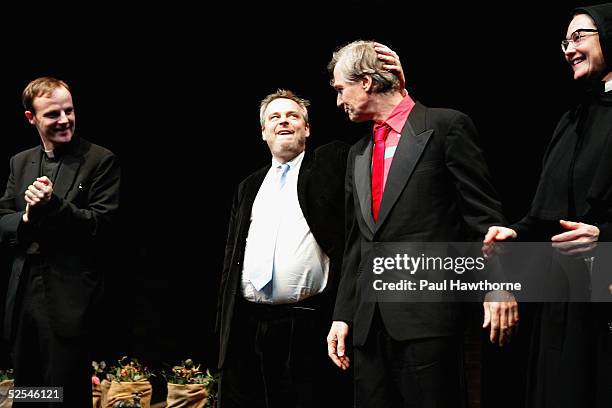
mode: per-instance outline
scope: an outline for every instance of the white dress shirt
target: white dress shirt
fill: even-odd
[[[283,189],[279,190],[279,163],[273,159],[271,168],[266,175],[253,204],[251,215],[251,222],[248,233],[246,245],[242,278],[242,291],[245,298],[250,301],[261,303],[275,304],[294,303],[323,291],[327,283],[329,272],[329,259],[317,243],[305,219],[298,200],[297,189],[298,176],[304,156],[303,152],[290,162]],[[258,291],[247,277],[257,268],[270,266],[271,257],[274,264],[274,271],[271,283]]]

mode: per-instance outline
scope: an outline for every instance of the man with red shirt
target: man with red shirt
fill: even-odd
[[[359,290],[360,282],[359,266],[369,242],[444,242],[475,241],[484,236],[489,226],[502,219],[501,207],[491,183],[486,163],[476,141],[476,130],[470,118],[458,111],[425,107],[403,92],[399,76],[386,70],[372,42],[356,41],[338,50],[329,65],[333,86],[337,92],[337,105],[346,112],[352,122],[374,121],[374,130],[354,145],[349,153],[345,185],[347,226],[345,251],[333,322],[327,341],[330,358],[342,369],[348,369],[349,360],[345,353],[345,340],[351,328],[354,342],[356,407],[408,406],[415,407],[462,407],[466,402],[462,358],[463,305],[456,303],[422,303],[367,301]],[[514,325],[516,303],[503,303],[504,313],[495,313],[494,331],[497,336],[500,314],[505,326]]]

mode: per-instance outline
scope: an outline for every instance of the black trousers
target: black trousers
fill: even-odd
[[[568,303],[558,302],[536,304],[534,329],[532,334],[527,377],[528,402],[526,406],[530,408],[568,408],[580,406],[597,408],[610,407],[612,403],[612,330],[610,324],[612,317],[610,303]]]
[[[335,367],[327,355],[326,336],[331,324],[329,312],[293,305],[261,305],[253,304],[241,298],[236,307],[234,322],[227,355],[221,371],[219,394],[219,408],[236,408],[240,407],[259,408],[316,408],[330,407],[339,408],[352,406],[352,385],[350,374],[342,372]]]
[[[365,345],[354,349],[355,379],[355,407],[360,408],[464,408],[467,404],[467,396],[463,363],[463,346],[461,337],[439,337],[413,340],[397,341],[391,338],[385,328],[377,308],[372,326]]]
[[[44,299],[43,278],[37,265],[29,263],[23,272],[19,298],[22,299],[19,306],[16,330],[12,348],[12,355],[15,374],[15,387],[63,387],[63,403],[45,403],[37,402],[27,403],[14,401],[13,407],[25,407],[42,408],[46,406],[55,407],[88,407],[92,405],[91,380],[92,371],[89,344],[86,337],[66,338],[59,336],[52,330]]]

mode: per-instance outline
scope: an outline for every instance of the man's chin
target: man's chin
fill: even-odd
[[[368,120],[364,118],[356,115],[349,114],[349,116],[348,117],[351,122],[358,123],[366,122]]]
[[[292,160],[294,158],[298,155],[304,150],[303,145],[301,149],[299,146],[292,145],[294,146],[286,146],[280,149],[276,149],[273,154],[277,157],[282,158],[288,161]]]
[[[72,132],[66,135],[53,135],[55,136],[51,140],[53,144],[58,145],[66,144],[70,142],[71,142],[72,138],[73,138],[73,134]]]

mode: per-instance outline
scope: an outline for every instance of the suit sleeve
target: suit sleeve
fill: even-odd
[[[612,241],[612,227],[611,223],[607,221],[608,222],[601,223],[596,225],[599,229],[600,230],[600,234],[598,240],[601,242],[608,242]]]
[[[445,143],[445,157],[447,169],[451,172],[458,195],[460,209],[467,224],[475,234],[474,238],[481,240],[489,227],[495,225],[506,225],[498,196],[492,184],[489,171],[481,149],[477,142],[477,133],[474,125],[470,118],[464,114],[457,112],[456,116],[452,119]]]
[[[229,275],[232,264],[233,254],[235,247],[235,239],[237,231],[236,221],[236,215],[238,211],[239,201],[239,188],[234,195],[229,219],[227,239],[226,241],[223,267],[220,282],[218,294],[217,308],[215,330],[216,334],[220,332],[221,324],[223,299],[226,288]]]
[[[114,154],[108,154],[101,159],[91,178],[91,184],[88,197],[88,203],[86,208],[79,208],[71,202],[53,194],[50,201],[41,212],[39,222],[40,228],[49,231],[57,231],[59,236],[68,237],[72,240],[89,240],[97,238],[104,234],[116,214],[119,204],[120,174],[119,160]]]
[[[21,220],[25,211],[16,211],[15,200],[15,191],[14,156],[10,162],[10,172],[9,177],[5,191],[0,201],[0,245],[14,245],[19,244],[22,239],[27,235],[28,229]]]
[[[359,267],[361,260],[361,234],[354,215],[355,211],[353,192],[353,174],[355,153],[351,149],[347,163],[345,179],[345,236],[346,240],[343,258],[341,277],[333,316],[333,320],[352,323],[357,301],[357,283]]]
[[[540,239],[537,233],[543,230],[542,222],[536,218],[527,214],[524,218],[514,224],[510,225],[509,228],[513,229],[517,234],[517,241],[539,241]]]

